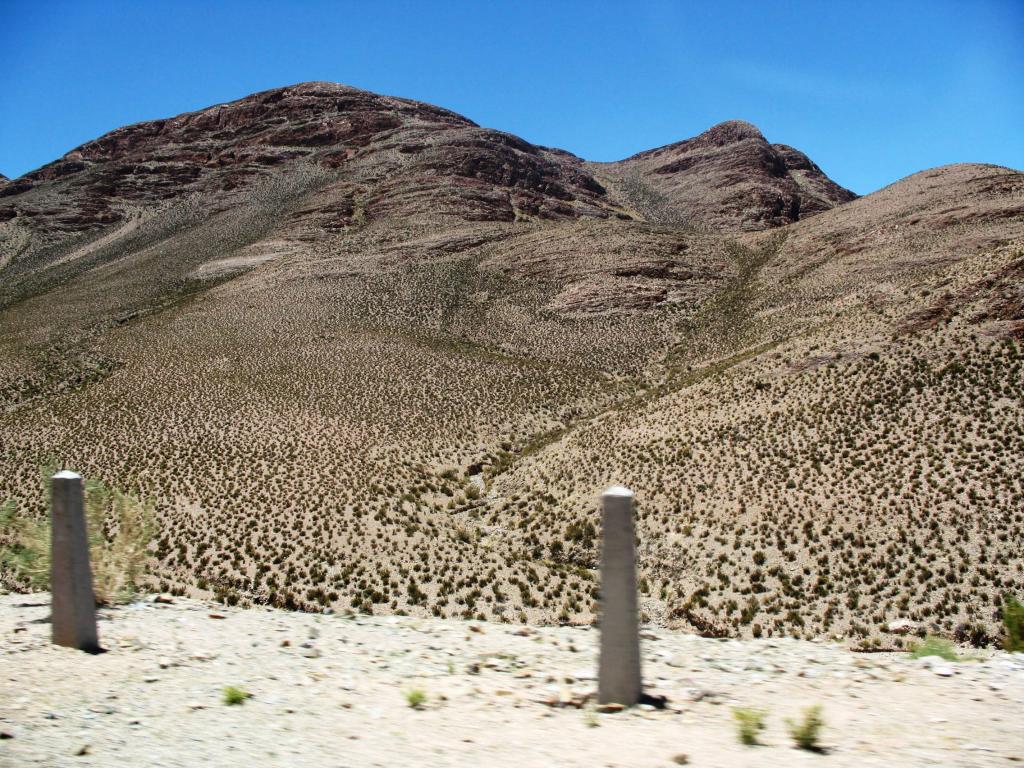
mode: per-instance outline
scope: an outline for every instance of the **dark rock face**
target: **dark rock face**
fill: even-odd
[[[784,145],[769,145],[752,124],[735,121],[718,125],[700,136],[611,164],[589,164],[567,151],[534,145],[510,134],[482,127],[451,111],[406,99],[382,96],[343,85],[313,82],[272,90],[185,114],[119,128],[18,179],[0,181],[0,308],[115,262],[126,262],[125,306],[140,306],[185,287],[194,277],[220,273],[213,263],[258,264],[280,253],[363,252],[390,255],[400,242],[403,262],[457,253],[463,228],[601,222],[606,245],[569,238],[544,268],[553,274],[572,261],[574,280],[591,268],[573,252],[582,247],[589,254],[615,254],[631,223],[697,224],[704,231],[727,233],[780,226],[852,198],[852,194],[834,184],[804,154]],[[557,308],[603,306],[616,281],[634,280],[641,289],[634,301],[646,306],[689,296],[689,282],[673,276],[670,289],[660,284],[665,276],[609,273],[553,302]],[[671,235],[644,235],[654,261],[672,251]],[[532,259],[509,240],[508,258]],[[117,293],[97,288],[103,302]],[[533,250],[545,254],[546,234]],[[485,240],[509,238],[487,231]]]
[[[512,220],[524,216],[559,218],[587,215],[605,216],[604,190],[583,169],[579,158],[545,151],[506,133],[481,128],[451,111],[412,101],[378,95],[337,84],[308,83],[252,95],[237,101],[170,118],[120,128],[78,148],[59,159],[0,188],[0,196],[17,199],[13,210],[31,222],[32,229],[54,235],[82,232],[120,221],[133,207],[159,205],[197,194],[227,200],[258,183],[289,175],[312,181],[318,174],[341,173],[362,185],[362,199],[356,203],[368,217],[442,215],[471,220]],[[53,196],[60,198],[60,213],[47,204]],[[9,207],[2,216],[13,217]]]
[[[695,138],[641,153],[617,163],[595,165],[595,170],[605,173],[621,187],[623,193],[647,218],[673,223],[686,223],[726,231],[763,229],[785,225],[853,199],[857,196],[834,183],[806,155],[786,145],[769,143],[755,126],[742,121],[729,121],[715,126]]]
[[[637,218],[622,207],[630,202],[651,220],[666,219],[625,190],[625,201],[610,194],[580,159],[565,151],[535,146],[509,134],[484,128],[446,109],[330,83],[303,83],[174,117],[119,128],[16,180],[0,182],[0,222],[15,218],[48,242],[119,223],[133,211],[199,196],[198,206],[221,211],[257,185],[286,179],[293,188],[344,178],[348,185],[326,209],[341,204],[351,221],[419,217],[482,221],[595,217]],[[613,179],[628,179],[658,198],[670,216],[720,229],[758,229],[781,225],[853,198],[853,194],[833,183],[803,153],[784,145],[769,145],[754,125],[731,120],[694,138],[601,167]]]

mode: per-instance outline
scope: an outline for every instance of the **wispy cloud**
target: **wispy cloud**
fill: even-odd
[[[826,100],[846,103],[875,102],[914,97],[915,90],[912,84],[893,79],[884,80],[868,77],[856,77],[832,73],[818,69],[809,69],[741,59],[734,59],[724,63],[723,73],[740,85],[773,95],[804,99]]]

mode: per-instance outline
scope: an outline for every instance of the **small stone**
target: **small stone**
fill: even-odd
[[[951,665],[934,665],[931,670],[937,675],[945,677],[949,677],[955,674],[955,671]]]
[[[84,744],[79,747],[73,754],[76,756],[84,756],[90,754],[90,745]]]
[[[158,604],[174,604],[174,599],[167,595],[159,594],[153,597],[152,602]]]
[[[303,651],[302,655],[307,658],[318,658],[322,655],[319,649],[315,647],[310,647],[312,648],[307,648]]]
[[[173,662],[166,657],[162,657],[158,659],[158,664],[161,669],[166,669],[173,666]]]
[[[607,703],[598,705],[597,710],[598,712],[607,714],[620,712],[624,711],[626,707],[620,703]]]
[[[898,619],[888,623],[887,627],[887,631],[892,634],[901,635],[905,635],[915,633],[918,628],[918,624],[912,620],[906,619]]]

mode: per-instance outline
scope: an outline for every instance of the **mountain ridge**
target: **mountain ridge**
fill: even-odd
[[[160,187],[157,194],[141,199],[148,203],[199,186],[211,170],[226,169],[214,187],[227,192],[250,177],[261,176],[268,166],[304,157],[328,169],[339,168],[370,142],[418,122],[430,125],[437,131],[460,128],[470,132],[454,146],[505,146],[497,158],[466,157],[454,170],[457,178],[483,178],[511,188],[535,187],[542,196],[570,202],[577,199],[592,204],[578,213],[601,216],[610,213],[595,204],[605,192],[584,170],[586,162],[567,151],[536,146],[504,132],[484,128],[454,112],[411,100],[382,96],[346,85],[312,82],[265,91],[168,118],[141,122],[113,130],[68,152],[64,156],[15,180],[0,192],[3,197],[20,196],[40,183],[79,176],[102,163],[129,163],[113,168],[94,184],[99,194],[125,196],[131,201],[135,177],[143,174],[146,188]],[[750,125],[736,121],[718,125],[697,137],[630,158],[714,140],[734,125]],[[80,226],[109,224],[117,212],[108,208],[82,216]],[[566,207],[550,202],[550,212],[527,206],[526,214],[573,215]],[[395,148],[412,155],[424,150],[415,134]],[[817,166],[808,161],[800,169],[824,178]],[[515,153],[535,158],[523,169]],[[8,204],[0,214],[9,219],[18,213]],[[487,159],[499,161],[505,170],[487,165]],[[188,147],[167,153],[167,145]],[[757,128],[749,127],[766,145]],[[453,165],[451,156],[441,160]]]

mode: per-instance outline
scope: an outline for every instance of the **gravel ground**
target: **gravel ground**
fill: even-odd
[[[688,764],[698,766],[890,766],[895,765],[1010,766],[1024,761],[1024,654],[975,651],[973,660],[954,663],[889,654],[855,654],[838,645],[784,639],[721,641],[658,630],[643,633],[645,689],[669,700],[664,710],[647,705],[620,713],[599,712],[586,696],[594,690],[597,631],[589,628],[539,627],[388,617],[349,617],[235,609],[184,599],[165,604],[149,600],[101,613],[100,634],[106,653],[94,656],[48,645],[48,595],[0,595],[0,766],[390,766],[394,765],[645,766]],[[794,748],[784,720],[815,704],[823,706],[822,752]],[[762,747],[739,744],[732,709],[741,706],[768,709]],[[252,696],[236,707],[223,703],[225,686],[242,688]],[[413,689],[426,693],[425,704],[413,709],[406,699]]]

